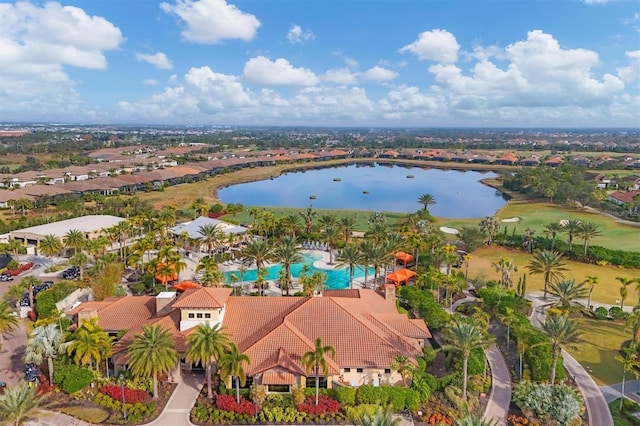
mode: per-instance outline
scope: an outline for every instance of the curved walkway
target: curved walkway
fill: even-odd
[[[576,384],[583,396],[587,411],[589,425],[600,426],[615,426],[606,400],[600,389],[592,378],[588,373],[570,354],[563,350],[562,354],[564,361],[564,367],[574,379]],[[540,295],[528,295],[527,298],[532,301],[533,309],[530,320],[535,327],[540,328],[545,320],[545,302]]]

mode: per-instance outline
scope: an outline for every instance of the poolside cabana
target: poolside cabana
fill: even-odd
[[[409,263],[413,262],[414,258],[412,255],[401,251],[396,253],[395,258],[396,258],[396,262],[401,264],[406,267]]]
[[[403,285],[407,285],[409,280],[417,274],[415,272],[405,268],[396,271],[386,276],[386,280],[391,282],[398,286]]]

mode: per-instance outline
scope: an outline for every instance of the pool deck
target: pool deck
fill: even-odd
[[[325,250],[310,250],[304,249],[301,254],[308,255],[312,255],[315,257],[320,257],[320,259],[315,261],[312,265],[318,269],[324,269],[328,270],[335,269],[336,264],[336,253],[334,250],[334,264],[329,264],[329,252]],[[272,296],[280,296],[282,293],[281,289],[278,287],[275,280],[268,280],[269,288],[265,290],[265,295]],[[237,271],[240,265],[240,262],[235,262],[230,264],[220,264],[219,269],[223,272]],[[354,278],[353,283],[353,288],[363,288],[364,277]],[[372,285],[373,276],[370,275],[368,286]],[[255,269],[255,265],[252,265],[246,269]],[[270,266],[273,264],[268,264],[265,266]],[[294,291],[298,291],[297,287]]]

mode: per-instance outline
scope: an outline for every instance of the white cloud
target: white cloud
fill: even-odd
[[[399,76],[397,72],[383,68],[379,66],[374,66],[374,67],[366,71],[363,76],[367,80],[372,80],[380,82],[384,82],[394,80]]]
[[[159,83],[160,82],[156,79],[145,79],[144,81],[143,79],[143,84],[148,85],[158,85]]]
[[[629,51],[625,52],[626,56],[631,59],[630,65],[626,67],[622,67],[617,69],[619,77],[626,83],[630,83],[636,80],[640,80],[640,49],[635,51]]]
[[[169,70],[173,68],[173,64],[168,58],[165,53],[159,52],[153,54],[148,54],[136,53],[136,60],[141,61],[151,64],[160,69],[165,69]]]
[[[586,4],[603,4],[611,2],[616,0],[581,0]]]
[[[315,39],[315,35],[309,30],[303,31],[299,25],[294,24],[288,32],[287,35],[287,40],[292,44],[303,44],[308,41]]]
[[[161,3],[160,7],[165,12],[177,15],[186,26],[181,34],[185,40],[196,43],[209,44],[214,44],[226,39],[238,39],[246,41],[252,40],[261,24],[259,20],[253,15],[239,10],[236,6],[228,4],[225,0],[177,0],[177,4]]]
[[[42,6],[24,2],[14,4],[0,3],[0,115],[6,119],[22,112],[32,119],[48,117],[54,110],[56,114],[84,109],[87,114],[91,114],[90,108],[83,105],[73,82],[63,67],[68,66],[90,69],[104,69],[108,66],[104,51],[117,49],[124,41],[120,29],[102,17],[88,15],[82,9],[53,2],[46,3]]]
[[[357,84],[359,74],[353,72],[345,68],[340,69],[335,69],[326,71],[323,77],[323,80],[328,82],[333,83],[344,85],[353,85]]]
[[[417,56],[421,60],[430,60],[443,63],[453,63],[457,61],[458,52],[460,48],[454,35],[445,30],[436,29],[431,31],[427,31],[420,34],[418,39],[412,43],[403,47],[398,51],[401,53],[410,52]]]
[[[304,68],[296,68],[291,65],[288,60],[281,58],[272,61],[262,55],[249,60],[245,65],[243,73],[244,78],[253,83],[257,84],[287,86],[314,86],[320,81],[312,71]]]
[[[333,52],[333,55],[341,59],[349,68],[353,69],[357,69],[359,65],[357,60],[351,57],[345,55],[342,51],[338,50]]]

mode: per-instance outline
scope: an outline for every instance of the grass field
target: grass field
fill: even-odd
[[[599,276],[600,284],[593,289],[593,301],[609,304],[615,304],[619,297],[620,284],[615,278],[619,276],[632,279],[640,278],[640,269],[624,269],[609,265],[603,266],[567,261],[566,266],[568,270],[565,274],[567,278],[582,281],[588,276]],[[522,275],[529,272],[527,268],[531,258],[530,254],[520,251],[514,251],[499,247],[483,247],[471,253],[471,259],[469,267],[469,277],[476,277],[480,272],[484,272],[488,278],[498,280],[499,276],[492,264],[494,262],[505,256],[511,258],[518,267],[518,272],[513,273],[514,283]],[[544,287],[543,277],[539,275],[528,275],[527,280],[527,292],[543,291]],[[638,299],[638,294],[634,288],[629,289],[626,306],[635,305]]]
[[[582,334],[581,338],[582,342],[577,344],[575,348],[567,350],[592,376],[599,385],[609,385],[622,381],[622,369],[621,364],[613,358],[620,354],[619,350],[624,342],[631,339],[631,332],[624,329],[624,323],[607,320],[600,320],[580,318],[578,322],[579,329]],[[632,374],[628,374],[627,380],[635,379]]]

